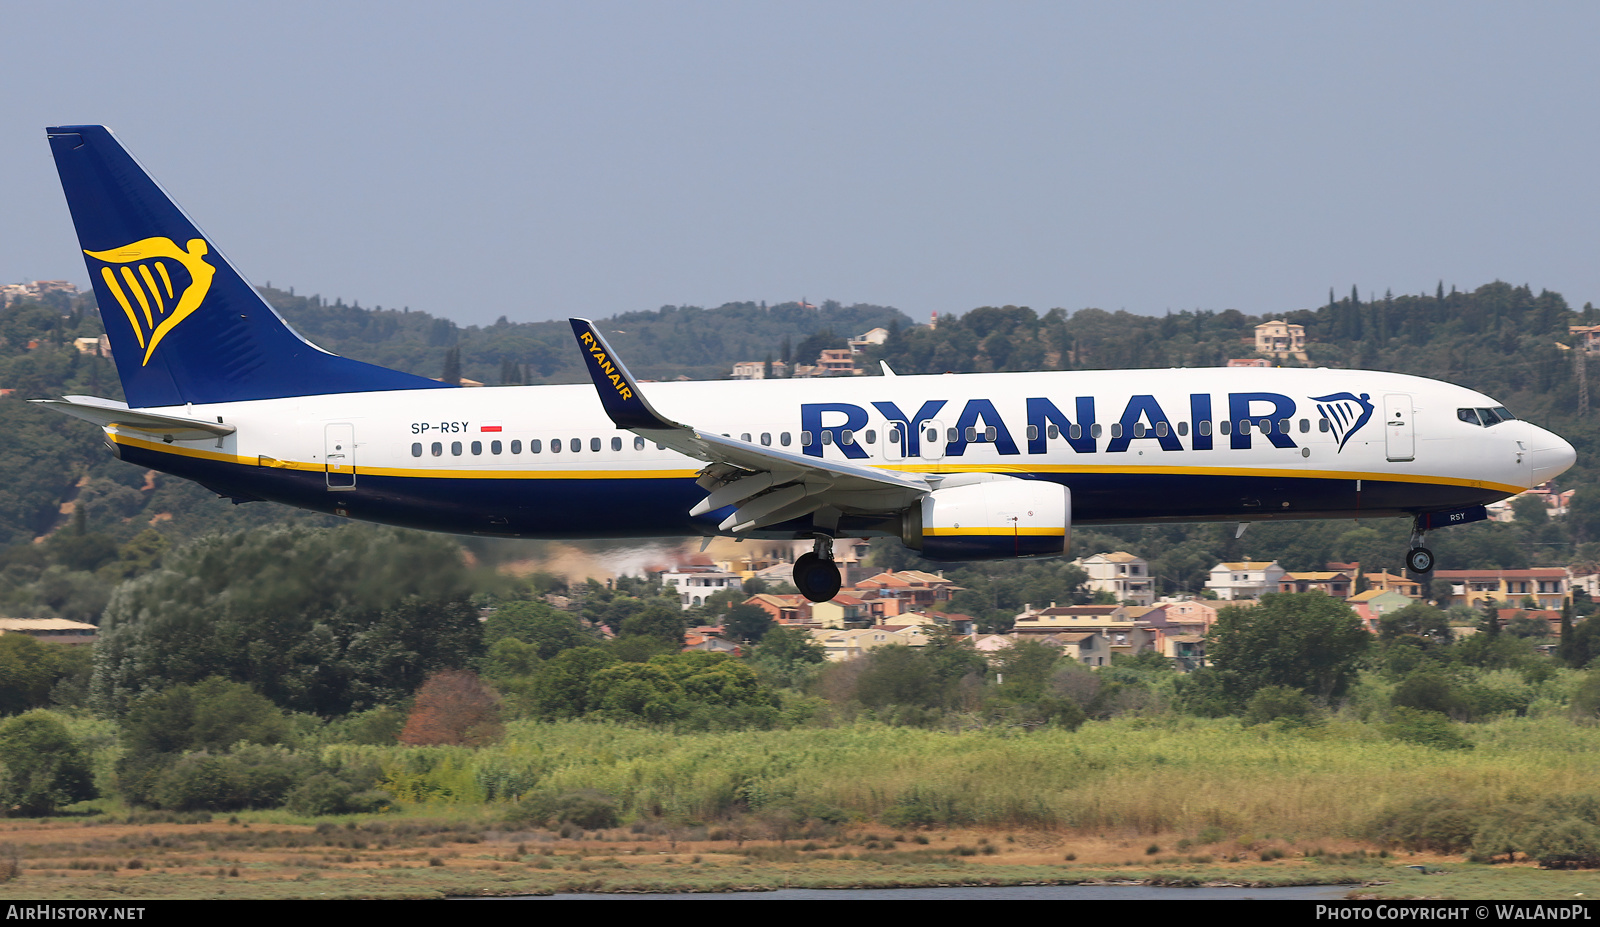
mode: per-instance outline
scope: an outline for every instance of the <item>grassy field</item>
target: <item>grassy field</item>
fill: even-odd
[[[1458,856],[1417,855],[1373,842],[1373,825],[1397,806],[1439,794],[1490,807],[1543,795],[1596,793],[1598,731],[1555,719],[1509,720],[1467,727],[1475,749],[1444,751],[1384,740],[1374,726],[1337,721],[1303,731],[1244,727],[1234,720],[1121,720],[1064,732],[950,734],[884,726],[718,734],[681,734],[593,724],[513,725],[504,743],[483,749],[329,747],[329,758],[375,760],[399,801],[388,813],[312,821],[277,812],[191,818],[110,813],[0,822],[0,867],[17,873],[0,886],[4,898],[117,899],[169,897],[426,897],[592,891],[720,891],[768,888],[1153,881],[1164,883],[1344,884],[1363,897],[1568,898],[1600,894],[1600,873],[1470,864]]]
[[[1195,834],[1212,827],[1233,835],[1317,842],[1359,837],[1384,809],[1440,793],[1483,804],[1600,790],[1600,730],[1557,719],[1511,719],[1464,728],[1476,742],[1472,751],[1444,751],[1384,739],[1375,725],[1338,721],[1303,730],[1243,727],[1237,720],[1176,719],[1156,721],[1118,720],[1066,731],[944,733],[884,726],[694,735],[579,723],[514,725],[504,744],[488,748],[346,748],[379,761],[389,773],[391,790],[406,803],[469,804],[592,792],[615,802],[622,818],[709,822],[732,813],[788,810],[801,814],[835,813],[855,821],[1056,831],[1086,835]]]
[[[1228,863],[1209,853],[1182,856],[1148,853],[1150,839],[1107,839],[1046,833],[945,829],[898,833],[871,827],[850,827],[828,841],[741,840],[703,831],[671,835],[635,834],[627,828],[562,837],[550,832],[505,830],[461,817],[424,819],[407,816],[311,825],[246,814],[237,820],[185,823],[82,821],[12,822],[0,835],[18,855],[20,873],[0,886],[3,899],[130,901],[145,899],[427,898],[579,892],[715,892],[762,889],[1142,882],[1158,884],[1349,885],[1352,897],[1519,898],[1568,899],[1600,893],[1600,873],[1541,871],[1526,865],[1488,867],[1435,856],[1380,856],[1349,843],[1313,848],[1278,841],[1260,842],[1244,862]]]

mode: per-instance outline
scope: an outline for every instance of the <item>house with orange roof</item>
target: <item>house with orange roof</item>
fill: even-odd
[[[820,627],[842,629],[849,626],[871,621],[873,617],[864,600],[859,597],[841,591],[830,601],[812,603],[810,609],[813,622]]]
[[[897,600],[896,606],[883,605],[884,618],[909,610],[919,610],[936,607],[938,603],[947,602],[961,587],[941,575],[917,570],[885,571],[854,583],[851,592],[865,599]]]
[[[1377,573],[1369,573],[1364,576],[1369,590],[1392,591],[1413,599],[1421,599],[1423,595],[1423,587],[1421,583],[1409,578],[1382,571]]]
[[[784,595],[761,593],[749,597],[743,604],[754,605],[765,610],[778,624],[796,624],[811,620],[811,601],[799,594]]]
[[[1520,604],[1531,600],[1537,608],[1559,610],[1571,599],[1571,586],[1566,568],[1534,568],[1522,570],[1435,570],[1432,575],[1435,579],[1449,582],[1450,591],[1439,602],[1440,607],[1461,604],[1477,609],[1489,601]]]
[[[1288,593],[1303,593],[1318,591],[1335,598],[1344,599],[1350,596],[1353,584],[1351,575],[1341,571],[1336,572],[1320,571],[1308,572],[1299,571],[1291,573],[1284,573],[1279,582],[1277,591]]]

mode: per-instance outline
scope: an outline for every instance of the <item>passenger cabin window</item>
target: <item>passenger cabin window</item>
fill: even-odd
[[[611,440],[611,450],[615,452],[621,452],[623,445],[622,439],[618,436],[614,436]]]
[[[423,454],[423,447],[421,443],[413,443],[411,446],[411,452],[413,457],[421,457]]]
[[[602,443],[600,437],[594,437],[590,439],[590,448],[591,452],[599,452],[602,448]]]
[[[634,450],[641,451],[645,449],[645,439],[635,435],[633,443]]]
[[[510,444],[510,452],[514,455],[519,455],[522,451],[522,442],[519,440],[513,440]]]

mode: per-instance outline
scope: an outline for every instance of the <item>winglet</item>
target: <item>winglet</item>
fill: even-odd
[[[606,412],[616,426],[625,429],[671,430],[685,427],[660,415],[642,395],[635,380],[589,320],[572,318],[569,322],[586,359],[586,367],[593,381]]]

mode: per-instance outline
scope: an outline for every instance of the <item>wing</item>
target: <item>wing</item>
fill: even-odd
[[[825,460],[752,444],[670,420],[656,411],[642,394],[635,380],[589,320],[568,320],[587,359],[586,366],[612,423],[658,444],[707,463],[697,482],[709,495],[690,511],[697,516],[732,505],[737,509],[720,524],[718,529],[736,535],[815,513],[826,506],[853,512],[891,512],[904,509],[933,488],[927,480],[917,475],[897,473],[843,461]]]

